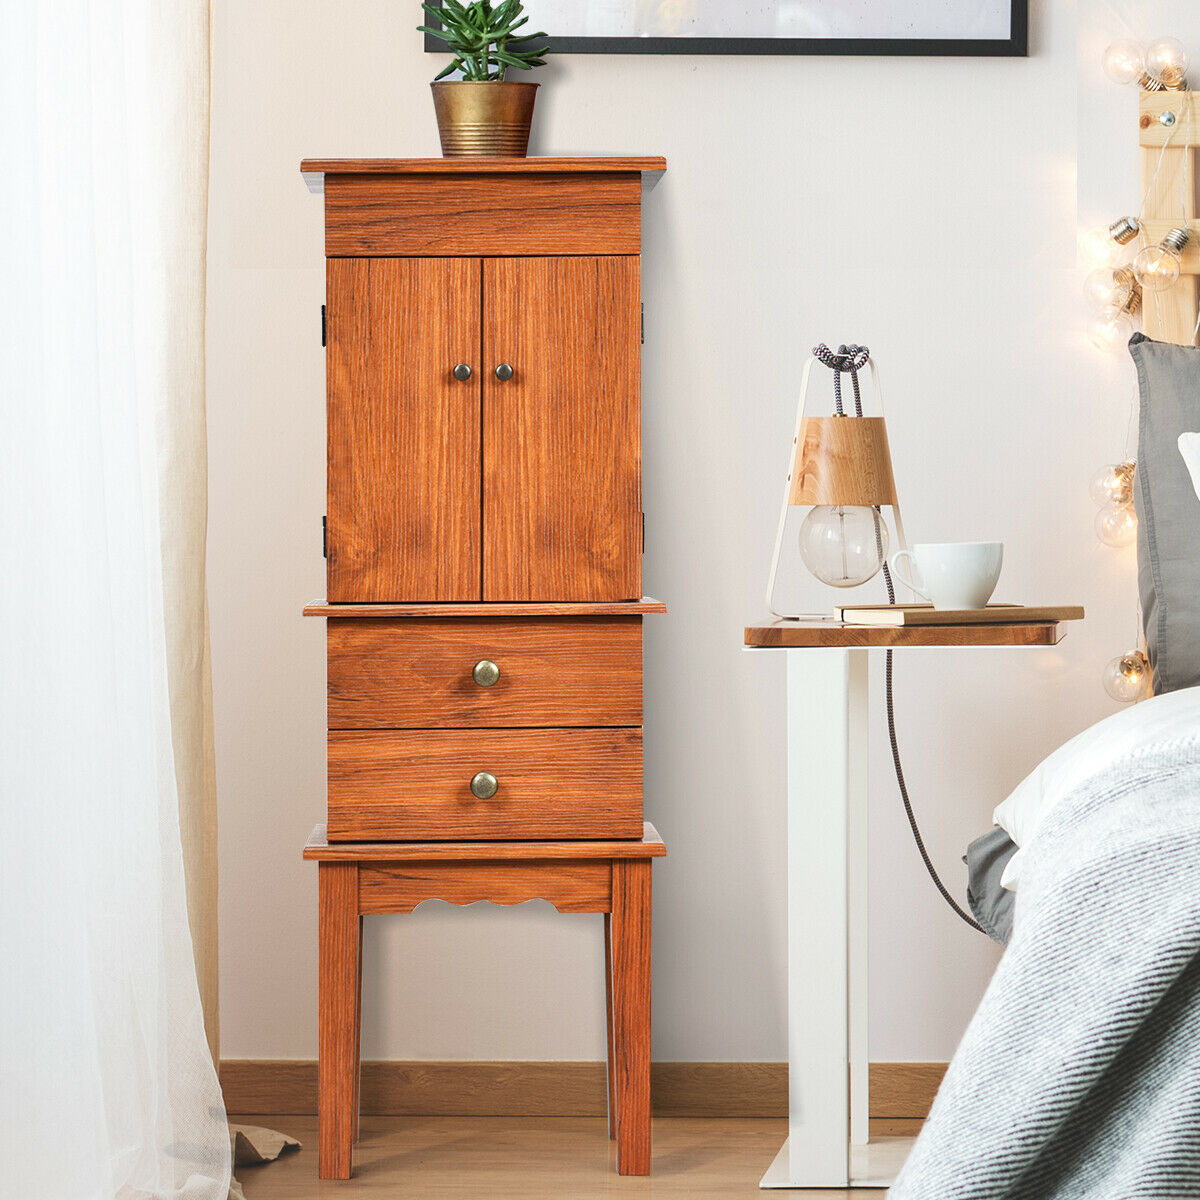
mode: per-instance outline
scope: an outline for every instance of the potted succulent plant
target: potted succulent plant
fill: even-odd
[[[525,157],[527,150],[537,84],[507,80],[508,69],[526,70],[544,64],[544,33],[517,33],[528,22],[521,0],[502,0],[497,4],[482,0],[464,4],[456,0],[442,0],[440,4],[422,3],[422,7],[438,21],[437,27],[422,25],[418,29],[444,42],[455,58],[431,83],[443,157]],[[461,80],[444,80],[455,71],[461,72]]]

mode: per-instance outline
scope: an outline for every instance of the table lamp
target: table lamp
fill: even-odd
[[[906,547],[893,473],[876,367],[864,349],[855,347],[859,357],[826,351],[821,359],[814,353],[805,366],[783,502],[767,588],[767,606],[775,616],[785,616],[774,608],[774,592],[789,507],[808,507],[799,535],[800,556],[808,570],[825,584],[840,588],[856,587],[871,580],[886,563],[891,539],[880,509],[887,505],[892,511],[898,549]],[[821,418],[804,415],[812,368],[819,360],[834,368],[836,380],[843,369],[850,372],[855,383],[854,416],[841,411],[840,382],[836,389],[838,413]],[[856,374],[863,364],[869,368],[881,416],[863,416]]]

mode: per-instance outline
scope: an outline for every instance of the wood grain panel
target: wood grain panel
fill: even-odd
[[[554,616],[573,616],[584,617],[659,614],[667,612],[665,603],[644,595],[638,600],[598,603],[541,602],[530,603],[352,604],[336,604],[317,599],[304,606],[303,615],[334,618],[507,617]]]
[[[484,901],[507,906],[541,898],[551,903],[561,912],[606,912],[611,906],[611,863],[601,860],[548,860],[541,862],[519,862],[499,860],[447,864],[435,861],[361,866],[359,878],[359,906],[362,913],[408,913],[425,900],[437,899],[463,905]]]
[[[879,505],[896,505],[897,501],[885,421],[882,417],[805,417],[796,440],[788,503],[793,506],[844,505],[858,506]]]
[[[544,1116],[601,1117],[606,1109],[604,1062],[436,1062],[374,1061],[362,1066],[362,1106],[364,1115],[451,1116]],[[787,1062],[654,1062],[651,1066],[652,1110],[655,1116],[679,1118],[787,1118]],[[315,1114],[317,1110],[317,1063],[310,1060],[226,1060],[221,1063],[220,1081],[230,1113]],[[946,1063],[874,1062],[870,1064],[871,1119],[910,1120],[926,1117],[946,1068]]]
[[[331,602],[479,600],[480,596],[479,353],[480,263],[454,260],[359,259],[329,261],[327,381],[328,404],[327,587]],[[466,383],[453,379],[453,367],[463,361],[475,371]]]
[[[1169,140],[1172,148],[1197,147],[1200,143],[1200,108],[1196,104],[1197,93],[1166,90],[1157,92],[1139,91],[1139,145],[1144,148],[1160,148]],[[1175,123],[1164,125],[1158,118],[1167,110],[1176,115]]]
[[[784,648],[839,647],[1032,646],[1053,646],[1065,636],[1065,628],[1058,623],[937,626],[884,627],[843,625],[836,622],[812,623],[784,620],[744,628],[744,644],[751,647]]]
[[[304,860],[312,861],[398,862],[432,859],[455,861],[488,860],[607,858],[652,858],[666,856],[665,844],[653,824],[647,821],[642,824],[642,837],[617,840],[596,839],[565,841],[543,840],[534,841],[446,842],[328,842],[325,823],[315,825],[303,853]]]
[[[598,620],[542,619],[481,621],[445,620],[341,620],[328,623],[328,724],[331,729],[507,726],[511,727],[636,726],[642,724],[642,660],[640,617]],[[473,669],[480,660],[494,661],[501,671],[497,683],[484,687],[474,681]]]
[[[635,258],[495,259],[484,261],[484,378],[483,382],[484,598],[488,602],[562,600],[596,602],[633,599],[641,595],[639,262]],[[500,362],[512,365],[513,378],[501,383],[493,372]]]
[[[563,838],[635,838],[642,833],[642,750],[641,729],[352,731],[330,731],[328,745],[328,835],[331,841]],[[499,790],[488,800],[477,799],[470,791],[470,779],[479,771],[489,771],[499,779]]]
[[[358,906],[358,866],[354,863],[322,863],[319,868],[319,1048],[321,1068],[319,1095],[319,1177],[323,1179],[349,1179],[357,1094],[357,1018],[360,941]]]
[[[503,174],[327,175],[325,182],[326,256],[367,255],[467,255],[594,254],[638,255],[640,248],[641,178],[636,172],[620,173]]]
[[[612,912],[610,921],[617,1132],[617,1167],[620,1175],[646,1175],[650,1173],[651,1147],[651,1095],[650,1064],[651,1025],[651,864],[647,861],[624,860],[612,862]]]

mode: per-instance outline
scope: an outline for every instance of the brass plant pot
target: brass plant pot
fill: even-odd
[[[538,84],[506,81],[444,81],[431,83],[443,157],[526,157],[535,98]]]

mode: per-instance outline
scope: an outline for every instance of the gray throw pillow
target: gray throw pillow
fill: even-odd
[[[1200,349],[1155,341],[1135,332],[1129,345],[1137,370],[1140,394],[1139,440],[1134,493],[1138,524],[1137,544],[1139,588],[1149,660],[1154,670],[1155,694],[1200,685],[1200,502],[1177,443],[1181,433],[1200,430]]]
[[[995,827],[969,844],[965,859],[968,869],[967,897],[971,911],[988,936],[1007,946],[1012,930],[1015,894],[1001,886],[1001,878],[1009,860],[1016,851],[1017,847],[1005,830],[999,827]]]

